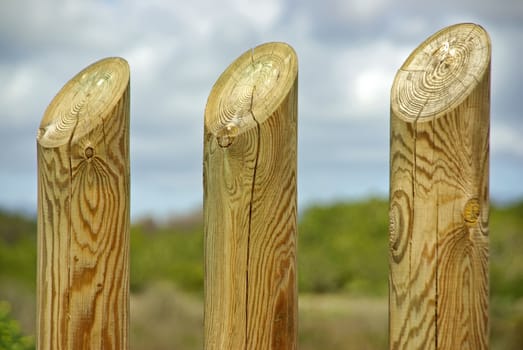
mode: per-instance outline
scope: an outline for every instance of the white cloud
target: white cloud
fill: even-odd
[[[337,26],[357,25],[372,21],[383,14],[392,2],[385,0],[330,0],[318,1],[310,0],[305,2],[309,16],[312,15],[317,16],[316,20],[329,22],[334,25]],[[322,23],[325,25],[330,23]]]
[[[2,83],[0,86],[0,115],[3,115],[2,122],[3,127],[15,126],[19,127],[35,121],[35,115],[39,116],[43,115],[43,110],[39,110],[40,105],[47,106],[42,97],[41,92],[52,79],[50,75],[39,67],[28,64],[14,64],[10,66],[4,66],[0,65],[0,80]]]
[[[263,1],[251,0],[233,0],[231,8],[237,11],[240,16],[244,17],[249,22],[253,23],[256,27],[260,27],[264,30],[268,29],[276,23],[280,16],[282,11],[282,1],[278,0],[267,0]]]
[[[151,81],[156,82],[164,76],[167,67],[171,66],[174,59],[174,55],[178,46],[176,41],[165,38],[161,39],[159,38],[155,40],[147,42],[143,41],[138,42],[137,44],[124,51],[122,55],[126,58],[130,66],[131,71],[133,75],[133,81],[146,84],[151,83]]]
[[[492,150],[521,161],[523,132],[517,93],[521,91],[522,72],[517,58],[522,56],[523,20],[522,2],[518,0],[490,1],[467,1],[467,6],[448,0],[430,4],[412,0],[403,1],[401,5],[388,0],[262,1],[226,0],[222,1],[120,0],[101,1],[13,0],[3,4],[0,16],[0,116],[3,122],[0,137],[7,135],[25,150],[0,148],[0,159],[5,166],[0,168],[0,177],[32,171],[29,175],[8,178],[35,178],[34,133],[47,105],[66,81],[90,63],[107,56],[121,56],[129,62],[131,70],[131,142],[134,197],[133,210],[143,211],[168,210],[170,205],[183,206],[201,199],[201,158],[203,113],[210,88],[225,68],[244,51],[263,42],[277,40],[286,41],[296,49],[299,62],[300,165],[328,179],[333,193],[340,190],[349,165],[358,164],[358,176],[367,188],[387,188],[387,171],[376,173],[376,169],[387,168],[387,135],[391,84],[398,68],[421,41],[452,20],[477,20],[483,22],[493,39],[492,116]],[[20,203],[33,200],[34,192],[21,181],[13,185],[20,197]],[[300,172],[300,183],[315,183],[314,175],[308,170]],[[304,190],[311,199],[322,195],[313,186]],[[171,191],[169,201],[149,195],[162,194]],[[0,205],[13,200],[0,194]],[[318,159],[329,166],[325,169],[315,166]],[[454,17],[446,10],[452,6]],[[166,192],[165,185],[173,182]],[[502,164],[510,168],[510,161]]]
[[[20,102],[29,97],[31,93],[32,83],[35,78],[35,72],[31,69],[27,67],[22,67],[14,72],[13,76],[9,77],[12,79],[2,79],[5,83],[4,87],[4,91],[2,95],[7,101],[13,101]]]
[[[390,99],[390,89],[397,70],[410,53],[410,49],[389,41],[380,40],[349,47],[341,51],[335,58],[336,73],[332,77],[332,86],[337,88],[339,101],[343,103],[343,107],[347,112],[345,118],[360,119],[378,118],[383,119],[388,118]]]
[[[390,72],[386,71],[380,67],[371,67],[366,69],[363,69],[356,75],[353,89],[356,105],[360,110],[369,114],[377,114],[387,112],[387,97],[389,94],[390,76]]]
[[[386,9],[386,5],[390,3],[386,0],[359,0],[345,1],[341,0],[337,2],[341,5],[340,10],[348,14],[350,19],[362,21],[368,21],[380,16]]]
[[[494,155],[503,153],[515,156],[523,160],[523,128],[519,128],[512,125],[504,124],[506,123],[493,122],[491,128],[491,148]]]

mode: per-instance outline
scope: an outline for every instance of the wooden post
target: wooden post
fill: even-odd
[[[409,57],[397,73],[391,91],[390,209],[390,293],[389,297],[390,309],[390,349],[488,349],[488,306],[489,290],[488,267],[488,225],[489,197],[488,186],[489,152],[490,66],[491,48],[489,36],[480,26],[472,24],[458,24],[441,30],[422,43]]]
[[[296,229],[297,80],[297,59],[292,47],[282,43],[268,43],[247,51],[228,67],[215,84],[210,94],[205,112],[204,151],[205,284],[204,341],[205,349],[295,349],[297,340]]]
[[[129,67],[122,58],[107,58],[87,67],[67,83],[52,101],[44,114],[37,136],[38,170],[38,268],[37,291],[37,349],[128,349],[129,266]]]

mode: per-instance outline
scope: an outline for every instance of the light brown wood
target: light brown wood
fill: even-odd
[[[204,336],[205,349],[296,349],[297,338],[296,233],[297,71],[297,58],[292,48],[282,43],[268,43],[247,51],[230,65],[217,81],[210,94],[205,113],[204,150],[205,281]]]
[[[391,90],[390,213],[389,348],[398,350],[411,349],[488,349],[488,300],[489,296],[488,261],[488,227],[489,195],[488,188],[489,152],[490,66],[491,49],[489,36],[480,26],[473,24],[459,24],[441,30],[422,43],[409,57],[397,73]]]
[[[129,268],[129,67],[122,58],[108,58],[95,63],[78,74],[65,85],[49,105],[43,117],[37,136],[38,170],[38,264],[37,295],[37,348],[41,350],[76,349],[128,349]]]

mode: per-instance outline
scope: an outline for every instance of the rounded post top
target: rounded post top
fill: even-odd
[[[129,84],[130,72],[128,64],[124,59],[117,57],[113,57],[100,60],[88,66],[67,82],[50,103],[43,116],[37,135],[37,141],[41,146],[49,148],[60,146],[69,142],[74,138],[81,137],[101,124],[122,97]]]
[[[490,66],[491,46],[488,34],[481,26],[470,23],[463,23],[446,27],[428,38],[412,52],[395,76],[391,91],[391,109],[393,113],[402,119],[410,122],[428,120],[438,117],[452,110],[464,101],[481,80]]]
[[[208,130],[217,137],[220,145],[224,147],[228,146],[236,136],[253,127],[258,123],[262,123],[275,112],[289,92],[296,80],[298,72],[297,56],[292,48],[285,43],[274,42],[261,45],[247,51],[235,60],[220,76],[211,90],[207,103],[205,113],[205,125]]]

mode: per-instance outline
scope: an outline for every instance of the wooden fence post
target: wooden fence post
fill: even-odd
[[[247,51],[230,65],[219,78],[211,91],[205,111],[204,152],[205,289],[204,338],[205,349],[295,349],[297,340],[296,229],[297,89],[297,58],[292,48],[284,43],[268,43]]]
[[[488,306],[489,290],[488,267],[488,223],[489,201],[488,182],[489,158],[490,61],[491,53],[490,39],[482,27],[474,24],[458,24],[441,30],[422,43],[409,57],[397,73],[391,91],[390,214],[389,347],[392,349],[488,349]]]
[[[37,136],[38,172],[38,252],[37,305],[37,349],[128,349],[129,266],[129,68],[125,60],[118,58],[108,58],[95,63],[79,73],[64,86],[50,104],[43,117]]]

